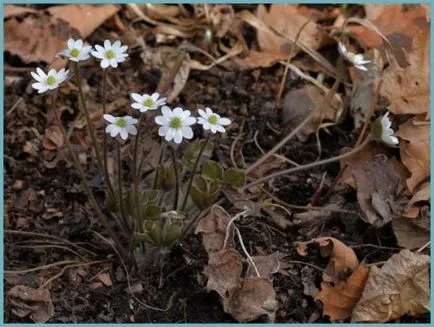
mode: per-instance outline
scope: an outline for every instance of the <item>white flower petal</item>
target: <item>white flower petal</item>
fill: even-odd
[[[192,139],[193,137],[193,132],[192,128],[187,126],[183,126],[181,129],[183,137],[187,139]]]
[[[227,118],[219,118],[218,120],[218,124],[225,126],[230,125],[231,123],[231,121]]]
[[[35,83],[34,84],[33,82],[32,87],[37,90],[47,87],[45,85],[39,82]]]
[[[110,59],[110,66],[114,68],[117,68],[118,64],[118,61],[115,59]]]
[[[182,142],[183,134],[181,130],[182,129],[177,129],[179,130],[176,130],[174,138],[174,142],[177,144],[180,144]]]
[[[225,128],[224,127],[220,125],[216,125],[216,130],[221,133],[225,133]]]
[[[165,136],[167,133],[169,127],[167,126],[161,126],[158,131],[159,136]]]
[[[104,114],[103,118],[110,123],[114,123],[116,121],[116,117],[113,116],[109,114]]]
[[[72,39],[70,39],[67,41],[67,45],[68,49],[72,49],[73,48],[75,43],[74,39],[70,38]]]
[[[204,110],[200,109],[198,109],[198,112],[201,117],[204,117],[202,118],[206,120],[208,119],[208,115],[206,114]]]
[[[170,141],[175,137],[175,134],[176,130],[171,128],[168,128],[168,129],[165,135],[165,140],[169,142]]]
[[[36,68],[36,71],[39,76],[43,79],[47,77],[47,76],[44,71],[40,68],[38,68],[40,67]]]
[[[178,107],[177,107],[173,109],[173,113],[174,115],[182,117],[183,113],[183,112],[182,108]]]
[[[120,128],[120,135],[123,140],[126,140],[128,137],[128,132],[126,128],[122,128],[121,130]]]
[[[196,118],[194,117],[186,117],[188,118],[184,119],[182,125],[185,126],[192,125],[196,123]]]
[[[104,48],[106,51],[111,49],[112,47],[110,40],[105,40],[104,43]]]
[[[116,40],[112,45],[113,48],[117,49],[121,46],[121,42],[118,40]]]
[[[74,48],[79,49],[77,50],[81,50],[83,45],[83,41],[80,39],[79,39],[75,41]]]
[[[109,67],[110,63],[110,61],[106,59],[103,59],[101,62],[101,67],[104,69],[108,67]]]
[[[127,125],[126,128],[128,133],[132,135],[136,135],[137,133],[137,128],[133,125]]]
[[[212,133],[216,133],[217,131],[217,126],[219,125],[210,124],[210,129]]]
[[[155,103],[159,97],[159,93],[155,93],[157,92],[153,93],[150,97]]]
[[[207,106],[206,111],[207,115],[209,116],[213,114],[213,111],[208,107]]]
[[[36,81],[41,82],[43,81],[42,77],[39,75],[33,72],[31,72],[31,75]]]
[[[110,132],[110,136],[113,137],[114,137],[120,132],[118,127],[113,125],[112,125],[113,127]]]
[[[173,113],[168,106],[163,106],[161,109],[161,111],[164,117],[167,117],[165,118],[169,119],[173,117]]]
[[[139,103],[135,102],[131,104],[131,107],[138,110],[142,110],[143,109],[143,105],[142,105]]]
[[[164,125],[169,125],[169,119],[168,119],[164,116],[156,116],[154,119],[157,124],[159,125],[166,126]]]

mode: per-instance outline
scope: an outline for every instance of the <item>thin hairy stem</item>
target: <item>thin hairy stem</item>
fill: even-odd
[[[174,197],[173,210],[177,210],[179,194],[180,185],[178,168],[177,165],[174,148],[171,145],[170,149],[171,157],[174,171],[175,177],[175,193]]]
[[[360,146],[348,152],[341,155],[318,161],[305,165],[300,166],[291,168],[284,170],[268,175],[267,175],[252,182],[243,187],[243,189],[247,189],[258,184],[260,184],[270,179],[284,175],[286,175],[297,172],[313,168],[322,165],[334,162],[350,157],[359,152],[368,144],[371,139],[368,137]]]
[[[186,206],[189,194],[194,178],[194,176],[197,170],[200,160],[201,157],[209,141],[211,135],[209,132],[208,134],[204,142],[204,143],[200,149],[199,153],[196,159],[189,181],[184,199],[181,207],[181,211],[184,211]]]
[[[161,146],[159,158],[158,165],[156,169],[155,177],[153,185],[153,189],[156,189],[157,187],[158,180],[159,176],[159,169],[162,163],[164,155],[165,149],[165,144],[164,139],[161,144]]]
[[[98,167],[100,171],[104,171],[103,166],[102,159],[99,151],[98,150],[98,145],[95,132],[86,103],[83,90],[82,88],[80,71],[78,62],[72,62],[74,66],[75,72],[76,82],[78,89],[79,93],[79,97],[82,110],[84,113],[86,121],[90,134],[94,150],[96,157]]]
[[[104,178],[107,184],[108,188],[109,191],[112,198],[115,198],[115,193],[108,173],[108,169],[107,160],[108,160],[107,155],[108,148],[107,143],[107,133],[104,132],[103,141],[103,158]],[[107,80],[107,69],[103,69],[102,86],[102,101],[103,115],[106,114],[106,102]],[[104,122],[104,117],[103,120]]]
[[[83,182],[85,189],[88,194],[90,201],[94,208],[96,212],[99,219],[106,229],[110,234],[116,245],[123,254],[126,255],[126,252],[124,248],[121,244],[116,235],[110,226],[105,216],[102,212],[93,194],[86,178],[85,174],[68,138],[60,118],[59,112],[55,109],[55,102],[56,98],[53,94],[52,104],[55,114],[56,120],[63,136],[66,144],[73,160],[73,162]]]
[[[130,226],[129,225],[127,221],[124,203],[123,189],[122,186],[123,182],[122,171],[122,163],[121,159],[120,142],[116,140],[117,163],[118,177],[118,191],[119,199],[120,211],[122,218],[125,223],[126,226]]]
[[[138,169],[138,164],[137,166],[138,158],[138,146],[141,132],[141,128],[143,121],[145,117],[145,114],[142,114],[139,119],[139,121],[137,127],[137,134],[134,141],[133,154],[132,163],[132,167],[133,181],[134,193],[133,191],[135,201],[136,209],[136,221],[137,223],[140,219],[140,212],[139,189],[139,175],[140,169]]]

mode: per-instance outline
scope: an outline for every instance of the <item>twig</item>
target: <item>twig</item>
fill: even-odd
[[[235,228],[236,232],[239,239],[240,244],[244,252],[251,264],[254,268],[258,278],[261,278],[259,271],[257,268],[257,267],[253,260],[246,249],[241,236],[239,229],[236,226]]]
[[[222,249],[224,249],[226,248],[229,237],[229,231],[231,226],[233,222],[242,216],[246,215],[249,211],[251,209],[247,208],[246,209],[241,212],[240,212],[233,217],[229,222],[226,228],[226,234]]]

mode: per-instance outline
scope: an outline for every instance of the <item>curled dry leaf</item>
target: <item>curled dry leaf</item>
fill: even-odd
[[[46,129],[44,137],[42,143],[43,147],[47,150],[54,151],[52,150],[60,149],[63,145],[64,139],[63,141],[63,136],[58,126],[52,125]]]
[[[326,282],[321,282],[321,291],[317,294],[316,299],[320,300],[323,304],[323,315],[328,315],[332,321],[345,319],[350,317],[354,308],[361,297],[366,282],[368,278],[369,268],[363,265],[360,265],[351,275],[347,280],[340,281],[333,285]]]
[[[348,271],[353,271],[360,265],[356,255],[353,250],[337,239],[330,237],[314,238],[313,240],[306,242],[300,242],[296,244],[296,249],[299,255],[303,256],[307,256],[307,244],[316,243],[320,246],[320,253],[322,257],[331,257],[323,274],[323,281],[328,282],[337,282],[346,279],[346,275]]]
[[[410,191],[413,192],[416,187],[430,176],[430,127],[429,122],[420,122],[413,120],[409,120],[401,125],[396,135],[403,139],[400,143],[400,152],[403,163],[411,173],[411,177],[407,179],[406,183]]]
[[[35,14],[38,12],[32,8],[14,5],[5,5],[4,8],[4,19],[11,18],[9,17],[19,16],[30,13]]]
[[[312,111],[316,110],[318,113],[296,134],[300,141],[306,141],[309,135],[315,132],[318,127],[324,119],[334,122],[338,121],[343,111],[343,104],[341,99],[337,95],[333,99],[331,105],[326,108],[324,106],[325,97],[320,89],[313,85],[305,85],[302,89],[291,89],[285,96],[283,102],[283,109],[282,113],[283,117],[283,121],[289,129],[296,128]],[[316,108],[323,108],[325,110],[319,110]]]
[[[380,91],[380,95],[389,99],[391,103],[390,108],[391,113],[403,115],[408,114],[425,114],[428,121],[430,114],[430,25],[426,24],[422,30],[414,39],[412,43],[412,49],[408,56],[410,65],[403,69],[395,64],[390,65],[382,74],[383,84]]]
[[[36,323],[46,323],[54,313],[54,309],[49,290],[45,289],[36,289],[23,285],[14,286],[8,293],[7,298],[12,306],[12,312],[22,318],[30,315],[30,318]]]
[[[401,215],[403,208],[399,198],[399,194],[403,189],[402,182],[400,177],[386,156],[381,153],[366,161],[347,167],[348,173],[351,173],[355,180],[357,191],[357,197],[358,203],[362,212],[361,218],[378,229]]]
[[[253,256],[252,259],[261,277],[271,280],[273,274],[277,273],[280,269],[280,264],[278,252],[273,254],[264,256]],[[255,270],[250,261],[248,261],[249,265],[246,272],[246,276],[254,277],[257,276],[256,270]]]
[[[268,10],[264,5],[258,5],[256,16],[266,25],[281,33],[289,38],[289,40],[281,36],[269,34],[261,29],[257,29],[257,34],[258,42],[262,50],[267,52],[280,53],[287,57],[291,52],[291,44],[295,41],[297,34],[302,27],[309,21],[309,17],[304,16],[298,9],[298,5],[290,4],[272,4]],[[311,21],[304,28],[300,35],[299,42],[312,49],[317,49],[324,44],[327,39],[325,34],[320,30],[315,22]],[[294,56],[299,51],[293,51]]]
[[[44,11],[38,11],[36,16],[27,17],[22,21],[12,18],[5,22],[5,50],[13,54],[18,56],[26,63],[42,61],[50,63],[60,51],[66,47],[66,41],[71,37],[78,37],[85,38],[90,34],[107,19],[116,13],[120,8],[113,5],[100,5],[96,6],[88,5],[62,5],[48,8],[47,12]],[[63,66],[67,61],[62,61]],[[62,68],[57,65],[57,69]],[[47,15],[48,11],[51,15]]]
[[[217,37],[222,38],[229,30],[235,17],[235,13],[232,5],[225,4],[221,5],[214,5],[210,13],[210,17]]]
[[[211,210],[209,214],[199,222],[195,231],[195,234],[202,234],[202,243],[205,249],[209,255],[213,252],[219,251],[223,249],[224,242],[227,234],[227,226],[232,217],[220,206],[214,205]],[[229,229],[229,236],[227,239],[227,247],[233,247],[233,238],[234,228],[232,224]]]
[[[430,289],[429,280],[430,256],[412,252],[408,250],[403,250],[399,253],[394,255],[384,264],[382,268],[372,267],[361,298],[354,309],[352,315],[352,322],[387,322],[407,314],[414,316],[425,313],[430,311]]]
[[[98,280],[104,284],[106,286],[112,286],[113,284],[109,273],[105,272],[102,272],[97,275]]]
[[[209,291],[213,290],[219,293],[222,298],[225,299],[231,296],[232,290],[240,285],[242,279],[241,275],[243,267],[242,264],[242,257],[236,250],[230,249],[209,253],[209,258],[208,265],[205,266],[204,273],[208,278],[207,289]]]
[[[266,321],[273,323],[275,319],[275,314],[277,310],[278,304],[272,282],[268,279],[253,277],[246,277],[243,280],[241,285],[233,291],[232,297],[224,299],[223,303],[225,312],[230,314],[239,322],[246,322],[265,317]]]

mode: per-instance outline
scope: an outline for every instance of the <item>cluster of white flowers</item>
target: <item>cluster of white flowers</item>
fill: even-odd
[[[183,138],[188,139],[193,139],[193,131],[191,126],[197,122],[203,126],[204,130],[208,130],[214,133],[218,132],[222,133],[226,132],[224,126],[228,126],[231,122],[229,119],[220,117],[209,108],[198,110],[200,117],[196,118],[191,116],[191,112],[178,107],[172,110],[166,106],[166,98],[162,98],[157,92],[151,95],[145,94],[131,93],[132,102],[131,107],[143,113],[160,108],[162,115],[155,117],[155,121],[160,127],[158,131],[159,135],[165,138],[166,141],[173,141],[177,144],[181,143]],[[126,45],[122,45],[120,41],[116,41],[112,43],[108,40],[104,40],[104,46],[96,45],[93,51],[91,46],[84,46],[83,41],[79,40],[69,39],[67,43],[67,48],[59,54],[59,55],[72,61],[77,62],[89,59],[91,54],[96,58],[100,60],[100,64],[103,69],[110,67],[115,68],[128,57]],[[135,125],[138,121],[137,119],[127,115],[127,116],[116,117],[105,113],[104,119],[108,124],[105,130],[107,134],[115,138],[119,136],[123,140],[127,140],[128,136],[137,134],[137,129]],[[55,69],[51,69],[46,75],[42,69],[37,68],[35,72],[30,73],[37,82],[31,85],[40,93],[56,89],[64,81],[68,78],[69,70],[61,69],[58,73]]]

